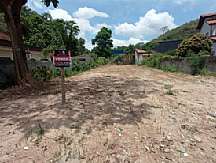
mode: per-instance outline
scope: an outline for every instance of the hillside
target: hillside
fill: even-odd
[[[187,38],[198,32],[196,29],[196,28],[198,24],[198,20],[195,20],[191,21],[180,26],[167,32],[163,35],[159,36],[157,40],[182,40]]]
[[[154,39],[146,44],[141,48],[145,50],[150,50],[154,49],[155,46],[159,44],[157,43],[161,41],[172,40],[183,40],[190,37],[199,31],[196,30],[196,28],[198,24],[198,20],[194,20],[180,26],[169,31],[164,34],[159,36],[158,38]]]

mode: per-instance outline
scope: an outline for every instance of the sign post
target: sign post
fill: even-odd
[[[64,67],[70,67],[71,60],[71,56],[70,51],[64,50],[55,50],[55,52],[53,56],[53,65],[54,63],[55,67],[59,67],[61,70],[61,85],[62,101],[62,105],[65,104],[66,98],[65,86],[65,82]]]
[[[62,99],[62,104],[65,104],[65,87],[64,82],[65,84],[64,71],[64,67],[61,67],[61,85]]]

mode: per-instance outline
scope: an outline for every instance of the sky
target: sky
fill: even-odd
[[[148,42],[162,34],[161,28],[167,26],[170,30],[191,20],[198,19],[201,14],[212,12],[216,12],[216,5],[215,0],[60,0],[59,7],[55,9],[52,7],[46,8],[41,2],[41,0],[28,0],[28,6],[33,10],[39,13],[48,12],[55,19],[74,20],[79,25],[80,31],[79,37],[86,39],[86,46],[88,49],[92,49],[91,41],[102,27],[107,27],[113,30],[113,42],[114,46],[126,46],[130,44],[135,44],[141,42]]]

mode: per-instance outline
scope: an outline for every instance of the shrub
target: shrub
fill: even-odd
[[[158,54],[153,55],[147,59],[144,60],[142,64],[146,65],[150,67],[161,68],[161,66],[160,66],[162,61],[169,61],[173,60],[177,58],[176,56],[173,56],[161,54],[158,53]]]
[[[51,79],[53,75],[52,74],[52,70],[51,70],[48,68],[44,66],[42,67],[37,67],[37,68],[32,70],[32,73],[33,79],[41,81],[47,81]]]
[[[160,68],[164,71],[171,72],[177,72],[178,71],[176,66],[174,65],[165,65],[167,66],[163,66]]]
[[[212,42],[209,38],[200,33],[199,33],[197,34],[196,34],[189,38],[184,40],[180,45],[176,52],[177,55],[181,57],[187,57],[191,55],[192,54],[197,54],[201,52],[201,51],[205,51],[209,52],[210,55],[211,50]]]
[[[167,52],[166,51],[165,55],[176,56],[177,54],[176,55],[176,50],[171,50]]]
[[[77,74],[81,72],[86,71],[92,68],[94,68],[100,65],[104,65],[108,63],[109,60],[103,57],[98,57],[100,58],[96,58],[89,61],[83,62],[79,61],[79,59],[73,59],[72,62],[72,66],[67,68],[65,68],[65,77],[68,77]],[[55,77],[57,77],[61,75],[60,69],[59,68],[55,68],[51,69],[44,67],[37,67],[37,68],[32,70],[32,75],[35,80],[46,81],[47,81]]]
[[[192,56],[187,58],[188,62],[190,63],[192,70],[192,75],[200,74],[201,70],[204,69],[205,66],[206,56],[200,56],[195,54],[193,55]]]

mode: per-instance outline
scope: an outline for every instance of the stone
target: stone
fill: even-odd
[[[171,151],[167,148],[165,148],[164,151],[165,153],[169,153]]]
[[[26,146],[25,145],[24,150],[28,150],[30,148]]]
[[[194,136],[194,139],[195,141],[200,143],[202,141],[200,137],[196,136]]]

